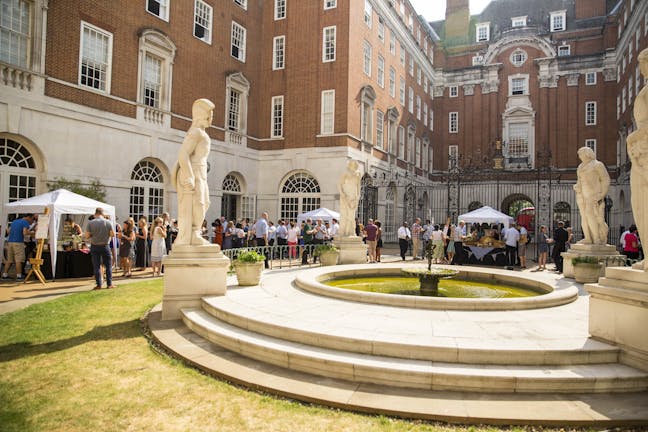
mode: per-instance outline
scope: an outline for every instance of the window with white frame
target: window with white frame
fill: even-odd
[[[112,59],[112,34],[90,24],[82,21],[81,24],[81,38],[79,84],[82,86],[91,88],[108,93],[110,92],[111,65]]]
[[[519,123],[509,123],[508,155],[512,157],[521,157],[529,155],[529,124],[526,122],[521,122]]]
[[[378,85],[382,88],[384,88],[384,75],[385,61],[382,55],[378,55],[377,66],[377,81]]]
[[[420,138],[417,137],[415,140],[415,160],[414,160],[416,167],[421,168],[421,142]]]
[[[410,125],[407,129],[407,161],[411,163],[415,162],[414,152],[415,142],[415,129],[414,127]]]
[[[517,27],[525,27],[527,24],[527,16],[522,16],[518,17],[515,17],[511,18],[512,26],[512,27],[516,28]]]
[[[633,40],[631,39],[629,41],[628,50],[628,54],[629,60],[628,58],[629,63],[632,59],[633,57]]]
[[[416,97],[416,116],[418,120],[421,120],[421,98],[418,94]]]
[[[235,4],[239,5],[241,7],[246,10],[247,10],[247,0],[233,0]]]
[[[399,100],[401,105],[405,107],[406,101],[405,102],[406,97],[406,82],[404,78],[400,76],[399,91]]]
[[[30,23],[31,17],[32,2],[23,0],[14,0],[10,1],[4,0],[0,3],[1,8],[0,27],[0,61],[26,68],[29,64],[30,46],[32,36]]]
[[[195,0],[194,5],[194,36],[203,41],[211,45],[212,29],[212,18],[213,10],[211,6],[201,0]]]
[[[412,15],[408,14],[408,27],[411,33],[413,34],[414,32],[414,26],[413,19]]]
[[[422,85],[422,71],[420,67],[418,67],[417,70],[417,83],[419,86]]]
[[[372,50],[372,46],[369,42],[365,40],[363,43],[363,70],[366,75],[370,77],[371,77]]]
[[[274,37],[273,42],[273,70],[277,70],[284,69],[285,65],[285,35]]]
[[[400,45],[400,62],[401,66],[405,67],[406,63],[406,53],[404,45],[401,42]]]
[[[489,41],[490,37],[490,23],[480,23],[476,25],[476,42],[480,42]]]
[[[423,106],[423,116],[422,114],[424,126],[428,127],[428,107],[427,103],[424,103]]]
[[[383,149],[384,145],[384,113],[378,109],[376,112],[376,145],[378,149]]]
[[[648,33],[648,12],[646,12],[644,16],[644,35],[647,35]]]
[[[558,56],[560,57],[565,56],[569,56],[570,54],[570,45],[562,45],[558,47]]]
[[[337,0],[324,0],[324,8],[325,10],[335,8],[337,7]]]
[[[297,172],[293,174],[283,183],[280,194],[280,218],[284,220],[296,221],[298,214],[314,210],[321,207],[321,189],[317,180],[308,172]]]
[[[153,162],[146,160],[140,160],[133,169],[131,173],[131,186],[129,200],[130,204],[129,209],[130,216],[137,220],[142,217],[146,218],[150,221],[156,215],[161,215],[164,210],[164,180],[161,170]]]
[[[620,117],[621,109],[621,97],[619,96],[617,96],[617,102],[616,108],[617,116],[616,114],[617,121]]]
[[[409,87],[408,107],[409,112],[413,114],[414,112],[414,91],[412,87]]]
[[[426,75],[425,77],[424,75],[423,80],[423,85],[424,93],[426,93],[427,95],[428,89],[428,85],[429,81]]]
[[[322,91],[321,98],[321,135],[329,135],[334,133],[335,100],[335,90],[334,89],[330,90],[326,90]]]
[[[395,55],[396,53],[396,38],[395,34],[393,30],[390,30],[389,50],[390,50],[391,55]]]
[[[409,55],[409,75],[413,77],[414,77],[414,59],[412,55]]]
[[[523,65],[526,61],[528,57],[527,53],[524,50],[520,49],[516,49],[511,55],[510,60],[513,65],[517,67],[519,67]]]
[[[591,101],[587,102],[586,101],[585,108],[586,113],[585,120],[585,124],[589,126],[590,125],[596,125],[597,121],[597,102]]]
[[[405,137],[405,129],[402,125],[398,127],[398,155],[397,155],[399,159],[404,160]]]
[[[595,139],[586,139],[585,142],[585,146],[591,149],[595,154],[596,155],[597,148],[596,143],[597,145],[597,140]]]
[[[364,21],[366,25],[370,28],[372,27],[372,6],[370,2],[370,0],[365,0],[364,11]]]
[[[626,55],[623,55],[622,60],[622,72],[624,75],[626,71],[627,61]]]
[[[586,85],[596,85],[597,81],[597,76],[596,72],[587,72],[586,75],[585,81]]]
[[[168,22],[169,2],[170,0],[146,0],[146,10],[150,13]]]
[[[450,112],[449,115],[449,133],[458,133],[458,112]]]
[[[561,11],[550,12],[550,26],[551,32],[564,31],[566,28],[566,11],[565,10]]]
[[[274,9],[274,16],[275,20],[279,20],[287,18],[286,17],[286,1],[288,0],[275,0]]]
[[[361,127],[360,136],[362,141],[369,143],[373,143],[374,104],[376,97],[375,91],[370,86],[366,86],[362,89],[361,96]]]
[[[241,92],[233,89],[231,89],[229,93],[228,110],[228,129],[235,132],[239,132],[241,129],[241,102],[242,96]]]
[[[378,37],[380,41],[384,44],[385,38],[385,26],[384,21],[381,16],[378,19]]]
[[[432,172],[434,169],[434,152],[432,147],[429,143],[429,139],[426,137],[423,142],[423,154],[427,161],[427,168],[428,172]]]
[[[432,109],[433,108],[430,108],[429,115],[429,127],[432,132],[434,129],[434,113]]]
[[[449,89],[449,97],[455,98],[453,97],[458,97],[458,86],[450,86]]]
[[[323,53],[322,62],[330,62],[335,61],[336,57],[336,29],[335,25],[330,27],[325,27],[323,30]]]
[[[396,72],[394,68],[390,66],[389,75],[389,93],[392,98],[396,97],[395,96],[396,82]]]
[[[271,138],[278,138],[283,137],[284,113],[284,96],[276,96],[272,98],[271,107],[272,111],[271,130]]]
[[[231,41],[231,56],[245,63],[246,57],[246,29],[237,23],[232,20]]]
[[[528,94],[528,75],[523,77],[509,77],[510,89],[510,96],[519,95],[524,95]]]
[[[235,73],[228,76],[226,82],[226,127],[228,131],[243,134],[247,133],[247,126],[248,98],[250,86],[249,81],[240,73]]]
[[[146,52],[144,62],[143,87],[144,92],[143,99],[144,104],[150,107],[160,109],[162,78],[162,60]]]
[[[448,169],[450,170],[457,167],[458,165],[458,145],[449,145],[448,148]]]

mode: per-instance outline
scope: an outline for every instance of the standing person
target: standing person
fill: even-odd
[[[376,260],[377,262],[381,262],[381,251],[383,247],[382,233],[381,222],[377,220],[373,222],[377,227],[377,233],[376,254]]]
[[[623,254],[630,260],[639,260],[639,240],[637,236],[637,229],[635,225],[632,225],[629,230],[625,237],[625,242]]]
[[[219,245],[223,250],[223,240],[224,228],[222,224],[220,219],[216,219],[214,222],[214,232],[213,243]]]
[[[233,248],[235,235],[235,229],[233,221],[229,221],[224,231],[223,244],[223,249],[229,249]]]
[[[140,270],[145,270],[149,265],[149,261],[148,257],[149,253],[148,244],[148,222],[146,218],[142,216],[138,222],[138,230],[136,234],[135,249],[136,255],[135,266]]]
[[[135,234],[132,219],[124,221],[122,232],[117,234],[120,239],[119,255],[124,277],[131,277],[132,258],[134,250]]]
[[[405,257],[409,246],[409,242],[411,238],[411,232],[408,227],[408,223],[404,222],[399,228],[397,234],[399,240],[400,254],[403,261],[405,261]]]
[[[412,246],[412,252],[413,260],[418,260],[419,258],[420,247],[421,243],[422,231],[421,220],[420,218],[416,218],[414,223],[411,228]]]
[[[255,236],[256,242],[256,246],[268,246],[269,242],[269,234],[268,213],[263,211],[260,218],[256,222],[253,227],[253,231]],[[267,249],[263,249],[263,253],[265,257],[264,264],[266,269],[269,269],[268,256],[269,254]]]
[[[297,258],[297,249],[296,247],[298,242],[298,238],[301,230],[299,226],[294,221],[291,221],[289,230],[288,228],[287,243],[289,247],[288,250],[290,258]]]
[[[433,247],[433,253],[432,258],[435,264],[439,264],[443,263],[444,259],[444,251],[445,235],[438,224],[434,226],[434,231],[432,232],[431,239]]]
[[[426,253],[428,242],[431,241],[431,236],[434,228],[430,220],[426,220],[424,225],[423,225],[421,230],[422,232],[422,251],[421,255],[424,260],[426,257]]]
[[[374,223],[373,219],[369,219],[367,225],[365,226],[366,238],[366,242],[368,246],[368,255],[369,263],[375,263],[376,261],[377,236],[378,232],[378,227]]]
[[[462,220],[460,220],[458,225],[455,229],[453,239],[454,240],[455,252],[454,259],[451,264],[463,265],[465,257],[463,246],[463,242],[466,236],[466,231],[465,222]]]
[[[163,226],[163,219],[160,217],[156,217],[154,221],[152,230],[151,257],[151,264],[153,272],[153,276],[161,276],[161,269],[163,256],[167,254],[165,241],[166,237],[166,231]]]
[[[21,281],[24,277],[22,273],[24,263],[26,259],[25,250],[25,244],[24,240],[26,236],[30,234],[29,230],[35,218],[33,214],[29,214],[21,218],[14,220],[11,224],[9,230],[9,234],[6,245],[7,255],[7,259],[5,263],[4,270],[2,277],[4,279],[8,278],[8,272],[12,263],[15,263],[16,269],[16,278]]]
[[[285,221],[281,219],[278,223],[276,230],[277,245],[280,246],[285,246],[289,243],[287,241],[288,235],[288,228],[286,225]],[[282,254],[283,256],[283,251],[286,248],[282,248]]]
[[[103,263],[106,274],[107,289],[114,288],[112,281],[112,255],[109,248],[110,241],[115,235],[111,223],[104,218],[104,212],[103,208],[96,208],[93,220],[90,221],[87,226],[86,238],[90,240],[91,246],[90,250],[96,284],[94,290],[102,289],[102,273],[101,268]]]
[[[520,262],[520,267],[524,269],[526,268],[526,246],[528,242],[528,232],[526,228],[522,224],[518,223],[517,225],[519,232],[518,251],[518,255]]]
[[[165,244],[167,253],[171,251],[172,247],[173,240],[171,234],[174,229],[173,225],[171,222],[170,216],[168,212],[164,212],[162,215],[163,223],[163,227],[166,233]]]
[[[512,270],[516,264],[517,258],[517,247],[520,236],[519,230],[512,226],[507,229],[504,237],[506,246],[506,250],[508,259],[508,269]]]
[[[329,232],[330,240],[333,241],[336,237],[338,234],[340,227],[337,219],[333,218]]]
[[[313,237],[313,229],[311,225],[312,221],[309,217],[302,226],[301,235],[303,240],[304,246],[302,257],[302,265],[307,264],[308,262],[309,249],[312,249]]]
[[[448,259],[448,263],[451,264],[453,263],[456,250],[455,243],[455,236],[456,228],[454,224],[451,224],[448,229],[448,234],[447,239],[448,237],[447,250],[446,248]]]
[[[540,227],[540,231],[537,236],[538,265],[538,271],[546,270],[546,263],[549,250],[549,243],[554,241],[548,238],[546,226],[543,225]]]
[[[553,238],[554,240],[554,247],[552,253],[552,258],[556,266],[556,271],[562,274],[563,270],[563,258],[561,254],[566,251],[566,243],[568,239],[568,234],[564,227],[564,222],[558,220],[558,228],[555,230]]]

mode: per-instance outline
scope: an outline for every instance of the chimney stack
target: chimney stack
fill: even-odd
[[[470,19],[469,4],[469,0],[446,0],[446,7],[445,32],[445,40],[446,44],[455,46],[468,44],[469,38],[469,25]]]
[[[606,16],[606,0],[576,0],[575,5],[575,17],[577,20],[590,18],[597,17]]]

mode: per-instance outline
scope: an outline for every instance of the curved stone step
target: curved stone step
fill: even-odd
[[[184,324],[197,334],[226,349],[250,358],[297,371],[360,383],[382,384],[387,386],[436,390],[512,393],[590,393],[644,391],[648,388],[648,374],[620,364],[605,364],[538,367],[447,363],[376,356],[335,350],[301,344],[254,333],[218,320],[202,309],[182,309]]]
[[[419,340],[405,340],[401,337],[392,337],[379,333],[371,333],[368,329],[329,327],[324,323],[287,322],[279,316],[263,314],[258,319],[259,311],[253,308],[241,307],[241,303],[234,303],[226,297],[203,298],[202,308],[216,318],[231,325],[256,333],[292,342],[330,349],[342,350],[357,353],[417,360],[454,363],[474,363],[496,365],[565,365],[614,363],[618,361],[619,351],[617,347],[585,337],[547,341],[540,344],[534,344],[527,339],[514,340],[506,339],[491,341],[454,338],[430,337]]]

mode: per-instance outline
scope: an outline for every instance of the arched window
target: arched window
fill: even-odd
[[[291,175],[286,179],[282,186],[280,195],[281,199],[280,218],[288,221],[297,220],[298,214],[314,210],[320,207],[321,200],[320,195],[321,190],[318,182],[309,174],[305,172],[299,172]]]
[[[222,188],[223,192],[236,193],[242,193],[241,185],[238,179],[233,174],[228,174],[223,181]]]
[[[36,195],[36,173],[34,172],[36,165],[33,157],[27,148],[18,142],[5,137],[0,139],[0,180],[3,184],[2,191],[2,202],[11,202],[31,197]]]
[[[141,160],[134,168],[131,175],[132,184],[130,195],[130,216],[137,220],[143,216],[147,218],[149,222],[164,212],[164,180],[159,167],[152,162],[147,160]]]
[[[237,220],[243,218],[249,218],[253,220],[256,212],[255,205],[256,204],[255,197],[245,196],[245,180],[237,173],[228,173],[225,177],[222,183],[222,189],[223,193],[221,203],[221,213],[228,220]]]

